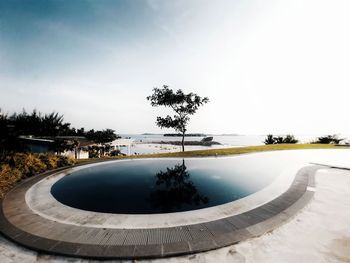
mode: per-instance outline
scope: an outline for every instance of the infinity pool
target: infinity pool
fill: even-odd
[[[84,167],[58,180],[51,188],[51,193],[56,200],[68,206],[88,211],[125,214],[145,214],[166,213],[187,211],[216,206],[237,200],[252,194],[264,188],[273,182],[275,178],[294,165],[301,167],[313,162],[327,164],[340,165],[349,163],[350,150],[308,150],[296,151],[282,151],[259,154],[251,154],[233,157],[169,159],[151,159],[127,160],[107,162],[88,167]]]
[[[265,171],[258,165],[252,165],[252,159],[232,158],[193,158],[189,159],[168,159],[134,160],[114,162],[83,169],[66,176],[55,183],[51,189],[51,194],[60,202],[71,207],[96,212],[131,214],[148,214],[178,212],[204,208],[231,202],[251,194],[267,186],[277,174],[273,170]]]

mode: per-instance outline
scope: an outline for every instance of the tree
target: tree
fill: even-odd
[[[70,127],[70,123],[65,123],[62,115],[56,112],[54,112],[47,114],[43,114],[34,109],[29,115],[24,109],[21,113],[15,113],[9,117],[9,121],[14,125],[17,132],[22,135],[45,136],[49,136],[70,135],[72,129]]]
[[[38,138],[50,139],[55,141],[50,145],[51,149],[59,154],[67,150],[74,150],[77,158],[77,152],[80,142],[76,136],[82,137],[86,137],[90,140],[98,144],[100,149],[99,151],[102,155],[111,150],[111,142],[120,137],[111,129],[107,129],[100,131],[91,130],[87,132],[84,128],[77,129],[71,128],[70,123],[64,122],[63,116],[56,112],[44,114],[34,109],[31,113],[27,113],[24,109],[19,113],[14,113],[10,116],[0,109],[0,157],[12,152],[24,152],[28,150],[25,143],[20,138],[20,136],[24,136],[31,135]]]
[[[106,152],[108,153],[112,148],[111,142],[119,138],[121,138],[119,135],[115,134],[115,131],[111,129],[107,129],[99,131],[91,130],[87,132],[86,133],[86,138],[100,145],[97,147],[90,147],[89,149],[92,153],[91,152],[91,156],[95,156],[97,155],[104,156]],[[98,148],[99,148],[98,153],[94,152]]]
[[[55,139],[53,143],[51,144],[50,149],[52,150],[59,155],[64,152],[67,151],[71,151],[75,149],[75,144],[69,141],[62,139]],[[77,159],[77,156],[75,156],[75,159]]]
[[[185,134],[187,130],[187,126],[190,119],[189,115],[194,115],[200,106],[210,101],[207,97],[202,98],[196,94],[192,93],[184,94],[184,92],[180,89],[175,92],[171,89],[169,89],[167,85],[163,85],[163,89],[157,88],[152,89],[154,93],[146,98],[151,102],[151,106],[156,107],[160,106],[169,107],[176,113],[172,118],[169,114],[165,117],[157,117],[156,124],[161,128],[172,128],[176,131],[181,133],[182,137],[182,151],[184,151],[184,142]]]
[[[100,130],[102,131],[96,131],[92,129],[86,133],[86,138],[91,140],[99,144],[103,144],[111,142],[119,138],[121,137],[117,135],[116,135],[114,130],[110,129]]]
[[[15,126],[7,114],[1,111],[1,108],[0,111],[0,159],[7,155],[7,154],[12,153],[18,151],[24,151],[25,147],[22,142],[18,139],[19,134]]]

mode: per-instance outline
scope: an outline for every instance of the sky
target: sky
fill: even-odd
[[[350,1],[332,0],[268,0],[264,1],[244,0],[196,0],[100,1],[38,0],[1,0],[0,5],[0,108],[7,113],[36,109],[42,112],[59,111],[72,126],[98,129],[113,128],[118,133],[169,132],[155,126],[156,116],[162,116],[172,112],[163,108],[152,108],[145,98],[152,93],[152,89],[163,85],[209,97],[210,101],[193,116],[188,127],[188,132],[256,134],[335,134],[350,134],[349,114],[350,106]]]

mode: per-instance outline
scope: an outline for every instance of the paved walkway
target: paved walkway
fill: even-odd
[[[256,238],[252,238],[236,245],[207,252],[181,257],[143,261],[147,262],[266,262],[296,262],[300,263],[305,262],[350,262],[350,230],[349,226],[350,218],[350,172],[346,170],[330,169],[322,169],[317,172],[316,177],[316,191],[313,199],[309,205],[300,212],[288,223],[269,233]],[[0,262],[20,262],[24,263],[29,262],[96,262],[89,260],[84,260],[38,254],[18,246],[10,242],[3,238],[0,238]],[[126,261],[110,261],[113,262],[128,262]]]

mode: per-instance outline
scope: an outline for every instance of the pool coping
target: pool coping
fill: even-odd
[[[24,200],[26,192],[32,185],[53,174],[70,168],[62,168],[39,175],[24,181],[8,193],[2,201],[0,213],[0,232],[13,241],[24,246],[37,251],[75,257],[83,257],[97,259],[124,259],[155,258],[175,256],[206,251],[234,244],[244,240],[258,236],[270,231],[287,221],[309,202],[313,196],[315,187],[314,175],[316,171],[323,167],[314,165],[305,167],[299,170],[288,190],[266,204],[240,214],[204,223],[163,228],[139,229],[119,229],[97,228],[82,226],[68,225],[45,219],[36,214],[29,208]]]
[[[272,200],[280,195],[288,189],[301,165],[291,165],[277,176],[267,185],[258,191],[240,199],[223,204],[189,211],[157,214],[117,214],[88,211],[67,206],[56,200],[52,195],[50,190],[52,186],[63,177],[82,169],[94,167],[104,163],[95,163],[78,167],[74,167],[51,175],[31,186],[26,193],[25,200],[29,208],[35,213],[47,219],[65,224],[102,228],[120,228],[125,229],[148,228],[162,228],[187,225],[207,222],[216,220],[243,213],[260,206]],[[219,159],[230,159],[245,158],[248,156],[233,156],[229,157],[219,157]],[[109,163],[131,161],[135,160],[117,160]],[[169,158],[167,159],[180,161],[183,158]],[[153,161],[158,159],[150,158],[141,161]],[[218,159],[216,156],[210,159]],[[186,158],[187,161],[193,158]],[[207,157],[202,159],[209,159]]]

